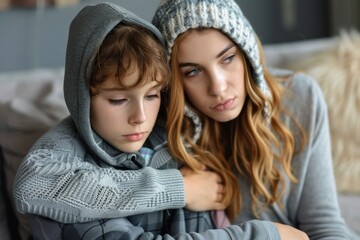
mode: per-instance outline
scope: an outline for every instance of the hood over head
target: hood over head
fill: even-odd
[[[257,36],[248,20],[244,15],[239,6],[234,0],[162,0],[154,15],[152,22],[160,31],[163,35],[169,56],[171,54],[174,43],[178,36],[190,29],[201,28],[214,28],[219,30],[229,37],[242,51],[248,60],[251,66],[252,74],[253,78],[266,97],[271,98],[271,94],[265,79],[262,65],[260,59],[260,50],[258,45]],[[185,114],[194,120],[196,114],[192,112],[189,107],[185,107]],[[270,112],[269,103],[265,102],[264,117],[268,119]],[[201,126],[198,126],[196,132],[201,131]]]
[[[111,165],[119,165],[119,160],[117,157],[119,151],[103,141],[91,128],[90,119],[90,93],[86,78],[86,76],[90,76],[93,63],[92,58],[99,48],[104,39],[113,28],[121,22],[138,25],[147,29],[151,32],[158,38],[160,42],[163,42],[161,34],[152,24],[142,19],[131,12],[121,7],[111,3],[101,3],[99,4],[86,6],[78,13],[71,23],[69,33],[66,56],[64,84],[64,91],[65,101],[70,113],[79,133],[93,153],[103,161]]]

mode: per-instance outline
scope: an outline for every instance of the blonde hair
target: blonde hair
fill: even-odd
[[[230,219],[234,219],[242,207],[240,187],[238,183],[237,173],[249,178],[253,212],[257,217],[262,208],[273,203],[277,203],[281,206],[280,200],[284,193],[286,185],[286,176],[293,182],[298,182],[291,169],[291,162],[295,149],[295,139],[293,133],[281,122],[280,113],[285,112],[281,107],[281,97],[284,93],[284,89],[278,81],[264,68],[264,75],[272,95],[269,102],[271,110],[269,127],[263,115],[263,109],[267,98],[252,78],[250,66],[243,54],[241,54],[245,67],[245,87],[248,94],[242,111],[238,117],[228,123],[219,123],[198,111],[193,106],[193,110],[201,117],[203,128],[201,136],[197,143],[192,142],[192,136],[194,132],[192,121],[184,116],[185,94],[182,82],[182,75],[178,66],[179,43],[189,34],[188,30],[177,38],[172,49],[171,62],[171,77],[169,90],[168,117],[167,127],[168,131],[168,146],[174,157],[195,170],[200,170],[200,165],[204,164],[207,168],[217,173],[222,177],[225,188],[224,202],[228,205],[226,212]],[[265,68],[263,53],[260,48],[261,62]],[[186,148],[186,144],[190,144],[192,151],[191,155]],[[231,134],[229,137],[224,132]],[[192,106],[190,102],[186,102],[190,106]],[[228,131],[224,131],[225,125]],[[191,31],[202,31],[199,29]]]

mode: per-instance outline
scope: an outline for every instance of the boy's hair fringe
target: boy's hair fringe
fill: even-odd
[[[102,83],[107,79],[111,77],[115,77],[119,85],[125,89],[134,87],[145,84],[149,81],[157,81],[159,85],[166,87],[169,79],[169,70],[167,60],[166,52],[161,42],[148,30],[137,25],[126,23],[120,23],[107,35],[92,60],[93,63],[91,76],[88,80],[91,93],[95,94]],[[139,79],[135,84],[131,85],[126,84],[123,80],[126,75],[130,74],[138,69],[139,74]]]

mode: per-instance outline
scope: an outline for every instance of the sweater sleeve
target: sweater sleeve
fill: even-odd
[[[268,221],[252,220],[240,225],[231,225],[222,229],[206,229],[200,232],[192,231],[186,231],[190,229],[177,229],[177,231],[170,230],[170,232],[162,233],[158,231],[147,231],[142,227],[133,225],[127,218],[121,218],[101,220],[91,222],[74,224],[63,224],[38,216],[32,216],[33,228],[33,234],[36,239],[58,239],[60,235],[65,239],[99,240],[102,239],[115,240],[122,239],[133,240],[142,239],[151,240],[155,239],[160,240],[174,240],[178,239],[197,240],[230,240],[234,239],[249,240],[280,240],[279,232],[273,223]]]
[[[184,188],[182,175],[178,169],[158,170],[150,167],[146,167],[138,170],[118,170],[112,167],[103,168],[85,161],[81,156],[62,154],[61,158],[48,149],[38,149],[30,152],[25,158],[18,170],[14,183],[13,194],[16,207],[19,212],[29,214],[35,214],[47,217],[57,221],[66,223],[85,222],[98,219],[121,217],[172,208],[180,208],[185,206]]]
[[[221,229],[211,229],[201,232],[179,233],[173,236],[169,234],[161,235],[155,235],[150,232],[145,232],[142,228],[134,226],[130,224],[122,224],[123,229],[120,232],[118,227],[115,228],[107,233],[96,238],[96,240],[107,239],[123,239],[132,240],[143,239],[154,240],[152,239],[161,240],[176,240],[180,239],[193,240],[231,240],[235,239],[248,240],[281,240],[280,236],[275,226],[271,222],[265,221],[252,220],[248,222],[241,225],[232,225],[228,227]],[[89,239],[87,238],[81,238],[84,239]]]

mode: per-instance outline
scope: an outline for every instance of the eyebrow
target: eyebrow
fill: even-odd
[[[233,48],[234,46],[235,48],[235,44],[233,43],[231,43],[227,46],[221,51],[216,55],[216,58],[219,58],[220,57],[229,50]],[[188,66],[199,66],[199,64],[189,62],[187,63],[179,63],[179,66],[180,68]]]
[[[123,91],[127,90],[125,88],[117,87],[115,88],[101,88],[97,89],[100,91],[98,92],[106,92],[119,91]]]
[[[119,87],[103,88],[101,87],[97,90],[100,92],[110,92],[125,91],[129,91],[127,90],[134,88],[132,87],[126,89],[126,88]],[[157,84],[153,86],[148,88],[147,90],[150,91],[157,88],[160,88],[164,85],[162,84]]]
[[[216,58],[218,58],[228,51],[229,50],[233,48],[234,46],[235,48],[235,44],[234,43],[230,43],[229,45],[218,54],[217,53]]]

